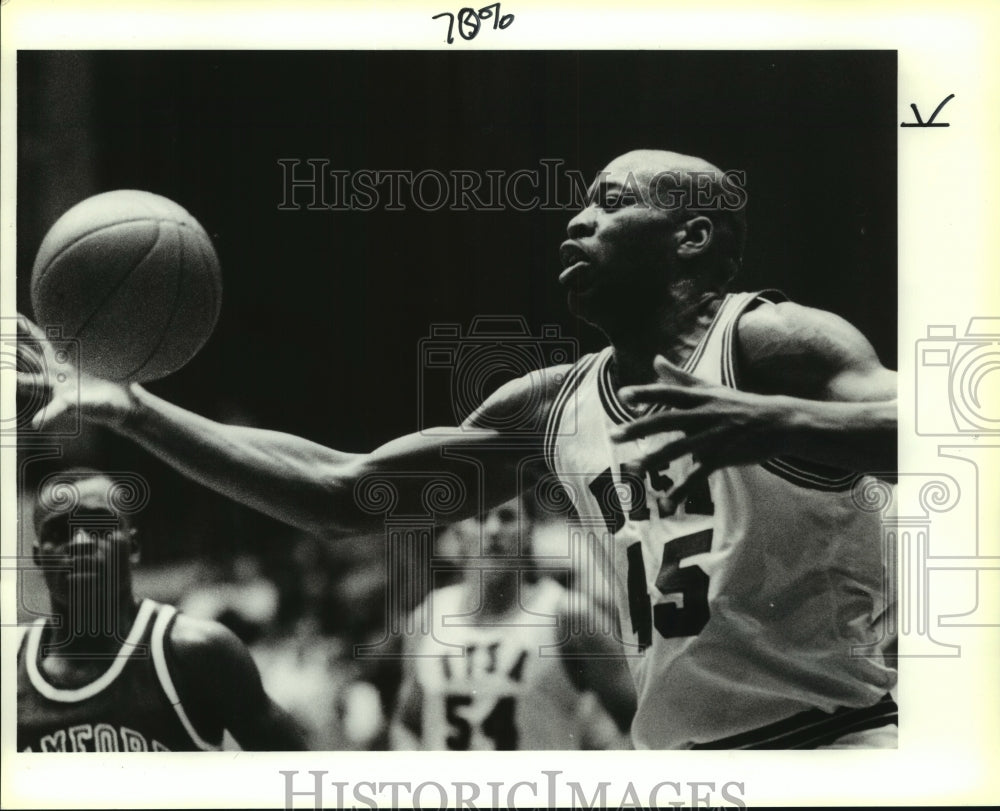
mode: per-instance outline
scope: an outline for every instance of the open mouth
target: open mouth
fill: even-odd
[[[589,268],[591,261],[589,255],[574,242],[569,241],[562,244],[559,254],[563,269],[559,277],[559,282],[564,285],[572,283],[578,285],[586,280],[585,272]]]
[[[66,545],[62,553],[75,564],[87,567],[91,567],[103,562],[97,546],[93,541],[75,541]]]

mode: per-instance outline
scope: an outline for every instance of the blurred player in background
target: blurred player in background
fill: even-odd
[[[861,474],[896,470],[896,374],[882,365],[870,343],[856,328],[834,314],[792,304],[778,294],[727,292],[741,265],[746,228],[742,197],[718,168],[697,157],[640,149],[612,160],[592,186],[589,203],[569,222],[560,257],[570,310],[605,333],[610,346],[573,364],[539,370],[503,385],[458,428],[424,430],[362,455],[340,452],[288,434],[216,423],[161,400],[142,388],[69,375],[62,381],[18,375],[24,386],[50,385],[54,396],[33,422],[40,429],[73,410],[132,439],[195,480],[288,523],[331,536],[349,537],[380,524],[355,501],[356,486],[368,475],[386,476],[398,490],[400,514],[420,502],[412,471],[442,470],[464,483],[467,516],[505,502],[524,487],[526,469],[559,477],[583,520],[606,527],[599,540],[613,569],[622,640],[637,657],[628,657],[639,700],[631,735],[637,748],[893,746],[896,738],[895,669],[883,654],[892,645],[879,516],[853,503],[851,487]],[[38,328],[25,324],[50,356],[53,351]]]
[[[405,673],[390,740],[395,749],[480,750],[624,748],[635,707],[634,691],[620,646],[609,634],[594,630],[600,623],[595,616],[574,616],[568,592],[553,579],[541,576],[530,583],[525,569],[530,553],[533,517],[521,496],[455,526],[466,562],[462,582],[432,591],[411,618],[412,627],[426,630],[407,639],[403,660]],[[608,715],[593,712],[583,694],[595,696]]]
[[[138,560],[138,530],[116,505],[115,480],[95,470],[72,469],[45,480],[34,510],[36,564],[42,568],[54,617],[35,621],[23,635],[17,656],[17,749],[35,752],[124,752],[213,750],[221,748],[227,730],[242,748],[257,750],[296,750],[304,748],[300,732],[281,709],[268,698],[249,653],[237,637],[219,623],[189,618],[170,606],[145,599],[137,602],[132,589],[132,564]]]

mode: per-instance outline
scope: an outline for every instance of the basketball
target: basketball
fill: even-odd
[[[217,256],[206,230],[183,208],[169,199],[146,191],[116,190],[89,197],[65,212],[49,230],[42,242],[32,269],[31,294],[36,321],[45,329],[60,328],[62,337],[79,341],[79,367],[85,372],[111,381],[144,382],[164,377],[182,367],[202,348],[214,329],[221,307],[221,275]]]

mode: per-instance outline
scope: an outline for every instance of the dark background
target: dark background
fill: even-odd
[[[555,323],[586,352],[602,346],[602,336],[569,316],[559,285],[557,250],[572,212],[423,212],[409,205],[405,212],[279,211],[283,190],[279,159],[327,158],[332,169],[538,170],[542,158],[559,159],[590,177],[618,153],[642,146],[687,152],[747,173],[749,236],[741,288],[779,287],[795,300],[842,314],[868,335],[886,365],[896,366],[896,56],[894,52],[20,52],[18,56],[18,310],[31,313],[28,286],[33,257],[46,230],[63,211],[88,195],[116,188],[147,189],[176,200],[197,217],[214,239],[225,276],[222,315],[211,341],[187,367],[149,389],[209,417],[289,431],[344,450],[364,450],[429,423],[455,420],[446,383],[437,376],[422,411],[418,406],[419,344],[434,323],[468,323],[475,315],[522,315],[534,333]],[[154,497],[145,518],[147,561],[207,552],[220,555],[261,546],[282,528],[191,484],[142,451],[98,429],[88,428],[80,439],[65,443],[62,460],[138,472],[150,479]],[[28,486],[56,463],[49,459],[25,467]]]

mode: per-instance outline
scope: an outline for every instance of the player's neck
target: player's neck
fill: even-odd
[[[615,387],[656,382],[653,361],[657,355],[664,355],[672,364],[682,366],[698,346],[715,316],[722,301],[722,296],[715,292],[706,292],[695,296],[683,296],[668,302],[646,317],[638,317],[622,323],[614,332],[607,333],[613,347],[612,375]]]
[[[480,573],[471,572],[466,575],[466,585],[467,593],[473,604],[480,603],[476,616],[483,619],[491,619],[504,616],[517,607],[521,573],[517,571],[501,570],[485,570]]]
[[[101,597],[93,600],[82,599],[77,595],[62,599],[52,597],[52,608],[55,619],[49,622],[46,629],[46,645],[54,647],[50,656],[59,658],[70,657],[85,659],[87,654],[102,656],[117,652],[132,627],[138,612],[138,604],[130,591]]]

